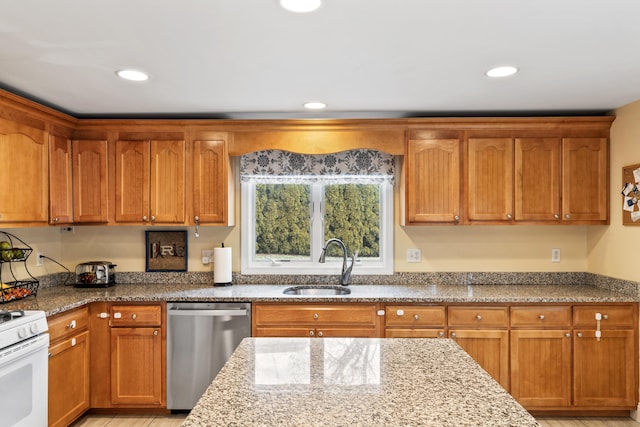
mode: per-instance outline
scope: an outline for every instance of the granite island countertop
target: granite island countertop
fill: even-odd
[[[243,341],[203,395],[185,421],[182,427],[235,426],[467,426],[539,426],[536,420],[465,352],[453,340],[447,339],[286,338],[248,338]]]
[[[49,316],[92,302],[101,301],[124,302],[159,301],[238,302],[262,302],[361,303],[379,302],[390,303],[584,303],[637,302],[639,297],[588,285],[445,285],[429,284],[403,285],[350,285],[351,294],[342,296],[312,296],[284,295],[283,290],[291,285],[248,285],[244,284],[225,287],[214,287],[210,284],[119,284],[109,288],[85,289],[68,286],[54,286],[40,289],[36,296],[0,305],[0,309],[8,310],[19,309],[43,310]]]

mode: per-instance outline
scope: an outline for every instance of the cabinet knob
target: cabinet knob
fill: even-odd
[[[137,317],[137,316],[135,313],[131,315],[131,317],[134,321]]]
[[[142,221],[147,221],[147,217],[148,216],[144,215],[143,214]]]
[[[438,335],[440,338],[444,337],[444,332],[442,331],[441,330],[438,334]]]
[[[321,331],[319,331],[317,335],[319,336],[317,337],[322,337],[323,336],[323,332]]]
[[[158,331],[156,330],[154,330],[153,335],[156,336],[158,335]]]
[[[312,330],[309,331],[309,336],[314,336],[314,331]]]
[[[419,315],[417,314],[415,314],[414,317],[415,320],[419,320]]]
[[[567,219],[571,219],[571,215],[569,214],[565,214],[565,218]]]
[[[153,215],[151,215],[150,219],[151,221],[155,221],[155,216]]]
[[[458,222],[460,219],[461,218],[457,215],[454,216],[454,221]]]
[[[545,318],[544,314],[541,314],[538,316],[540,320],[544,320]]]
[[[580,332],[579,332],[576,334],[578,338],[582,338],[583,334]]]
[[[608,318],[609,318],[607,314],[603,314],[602,316],[604,320],[608,320]]]
[[[451,334],[451,338],[456,338],[456,336],[457,336],[455,332],[452,332]]]
[[[478,314],[476,317],[477,322],[478,321],[481,321],[482,320],[482,316]]]
[[[314,319],[318,319],[319,317],[320,316],[316,313],[314,313],[313,316]]]
[[[59,220],[59,218],[57,217],[55,217],[51,220],[55,223],[57,223]]]
[[[570,338],[571,336],[571,334],[567,332],[566,334],[565,332],[565,337]]]
[[[554,213],[554,219],[560,219],[560,215],[556,213],[555,215]]]
[[[75,329],[76,327],[76,322],[77,321],[73,320],[68,324],[67,323],[66,328],[69,329]]]
[[[506,216],[507,219],[511,219],[513,218],[512,214],[508,213]]]

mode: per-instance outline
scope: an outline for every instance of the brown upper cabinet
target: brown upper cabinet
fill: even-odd
[[[566,130],[568,137],[563,137],[559,130],[546,131],[538,129],[522,131],[499,128],[494,131],[459,131],[465,135],[457,139],[453,130],[447,138],[442,131],[408,131],[405,165],[405,193],[404,220],[407,224],[608,224],[608,180],[609,174],[607,130],[595,132],[593,137],[586,131]]]
[[[229,181],[230,176],[229,157],[227,151],[227,141],[222,137],[212,139],[203,139],[195,140],[193,144],[193,192],[192,196],[193,224],[204,224],[233,225],[234,221],[233,208],[233,183]]]
[[[405,189],[406,223],[410,224],[430,222],[449,223],[459,223],[461,216],[460,189],[461,163],[461,139],[453,137],[447,138],[425,132],[411,132],[406,148]]]
[[[72,158],[71,141],[68,137],[57,135],[50,135],[49,140],[49,220],[50,224],[67,224],[73,222],[73,197],[72,174]]]
[[[116,174],[115,207],[115,223],[184,223],[186,218],[185,209],[185,162],[186,156],[184,140],[116,140],[115,145],[115,168]]]
[[[0,224],[11,223],[38,223],[45,226],[48,220],[48,203],[49,199],[48,172],[48,142],[47,133],[42,129],[0,118],[0,182],[2,186],[0,193]]]
[[[73,223],[106,223],[108,219],[108,152],[107,140],[72,140],[73,168]]]

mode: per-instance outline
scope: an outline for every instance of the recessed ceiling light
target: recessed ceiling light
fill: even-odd
[[[304,104],[304,107],[307,109],[317,110],[326,108],[327,105],[325,103],[321,102],[308,102]]]
[[[148,74],[141,71],[130,69],[125,69],[116,71],[116,75],[126,80],[135,81],[139,82],[148,80],[150,77]]]
[[[314,11],[320,7],[322,2],[321,0],[279,0],[280,5],[286,10],[297,13],[305,13]]]
[[[486,72],[486,75],[490,77],[505,77],[510,76],[518,72],[518,68],[517,68],[513,66],[499,66],[501,67],[496,67],[491,69]]]

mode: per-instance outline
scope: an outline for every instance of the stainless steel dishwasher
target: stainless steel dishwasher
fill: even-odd
[[[169,302],[167,306],[167,408],[173,410],[191,410],[236,348],[242,339],[251,335],[251,303],[197,303]]]

